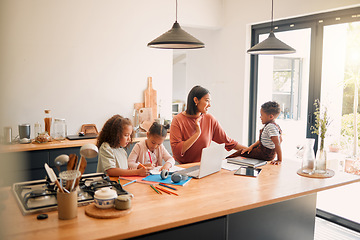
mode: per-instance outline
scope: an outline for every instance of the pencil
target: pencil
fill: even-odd
[[[121,186],[126,186],[137,181],[136,179],[134,180],[129,182]],[[120,180],[119,179],[119,181],[120,181]]]
[[[165,190],[160,188],[156,186],[154,187],[161,192],[162,191],[170,195],[172,194],[167,191],[163,191]]]
[[[156,188],[151,185],[150,186],[153,190],[159,194],[163,194],[156,189]]]
[[[162,183],[159,183],[159,185],[166,187],[173,190],[178,190],[176,188],[172,187],[169,186]]]
[[[142,168],[146,169],[146,168],[143,164],[139,163],[139,164]]]
[[[156,187],[156,188],[165,192],[171,194],[178,196],[178,194],[166,189],[164,189],[160,187]]]

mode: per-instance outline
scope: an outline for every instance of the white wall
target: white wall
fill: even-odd
[[[65,0],[59,1],[37,0],[19,1],[15,0],[0,0],[0,26],[1,32],[0,53],[0,128],[11,125],[14,137],[18,133],[17,124],[30,123],[32,127],[37,120],[44,126],[43,119],[44,109],[51,109],[53,118],[66,118],[69,134],[76,134],[83,123],[95,123],[100,131],[106,119],[117,113],[131,118],[134,103],[143,102],[143,91],[147,86],[147,76],[153,76],[153,87],[157,90],[158,100],[162,104],[161,115],[171,119],[172,59],[172,50],[160,50],[148,48],[147,43],[170,29],[175,20],[175,1],[159,0],[109,0],[105,1],[91,0]],[[182,26],[187,25],[215,28],[219,26],[219,14],[213,16],[220,0],[200,1],[193,6],[189,0],[180,0],[178,18]]]
[[[17,124],[28,122],[32,125],[43,118],[43,109],[51,108],[53,117],[66,118],[69,134],[75,134],[83,123],[95,123],[99,130],[107,118],[116,113],[131,117],[134,103],[143,101],[143,91],[146,87],[146,78],[152,75],[154,88],[158,91],[158,100],[162,100],[162,115],[171,118],[172,60],[172,51],[146,48],[148,42],[170,29],[175,19],[175,1],[161,0],[109,0],[105,1],[91,0],[65,0],[59,1],[37,0],[20,1],[2,0],[0,4],[0,84],[0,128],[11,126],[17,135]],[[240,141],[246,143],[248,110],[249,58],[245,51],[249,48],[249,31],[251,23],[270,21],[270,0],[245,1],[233,0],[179,0],[178,21],[188,32],[205,42],[207,48],[198,50],[188,50],[187,75],[189,88],[198,83],[211,90],[213,101],[212,112],[231,136]],[[358,0],[305,0],[301,1],[275,0],[275,19],[303,15],[358,4]],[[208,30],[201,30],[188,27],[200,27]]]

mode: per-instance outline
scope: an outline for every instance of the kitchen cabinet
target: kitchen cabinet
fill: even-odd
[[[56,148],[51,148],[51,144],[47,150],[45,145],[40,145],[41,149],[39,150],[34,149],[30,144],[24,145],[25,151],[17,150],[19,151],[12,151],[2,152],[0,158],[1,166],[5,166],[6,170],[3,169],[3,173],[0,179],[0,185],[7,186],[11,185],[16,182],[20,182],[43,179],[46,177],[46,172],[43,165],[46,163],[53,168],[57,176],[59,172],[53,163],[56,157],[62,154],[76,154],[80,158],[80,147],[87,142],[82,142],[81,146],[77,146],[80,144],[76,141],[64,141],[63,148],[57,144]],[[87,160],[87,166],[84,173],[92,173],[96,172],[97,166],[97,157],[93,158]],[[132,149],[137,142],[141,140],[141,138],[137,138],[126,150],[129,156]],[[172,153],[169,139],[165,139],[164,145],[171,155]],[[66,170],[65,164],[60,170],[62,171]],[[94,143],[94,140],[89,140],[89,143]],[[71,143],[76,146],[71,147]],[[31,147],[31,150],[26,149]]]

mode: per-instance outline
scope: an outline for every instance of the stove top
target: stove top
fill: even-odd
[[[56,199],[57,186],[48,179],[47,179],[33,181],[23,182],[13,184],[12,191],[23,215],[52,211],[57,209],[57,197]],[[78,206],[86,205],[93,202],[95,191],[103,187],[109,187],[117,191],[118,195],[130,194],[123,189],[119,183],[115,181],[111,181],[109,177],[102,173],[95,173],[93,174],[84,174],[81,178],[78,189]]]

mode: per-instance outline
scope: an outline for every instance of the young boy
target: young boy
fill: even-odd
[[[280,107],[278,103],[273,101],[265,102],[261,107],[260,114],[261,122],[266,125],[260,130],[259,140],[250,146],[241,150],[240,150],[229,156],[226,158],[230,158],[239,156],[258,159],[270,161],[271,159],[271,164],[281,164],[282,160],[282,151],[280,145],[282,141],[281,134],[282,132],[279,126],[275,123],[275,119],[279,116],[280,112]],[[277,160],[275,160],[275,155],[277,155]]]

